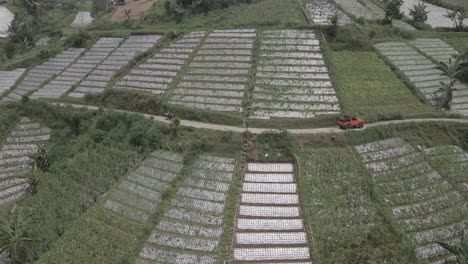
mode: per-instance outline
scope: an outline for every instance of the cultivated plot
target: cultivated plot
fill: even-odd
[[[73,27],[84,27],[92,23],[93,19],[90,12],[88,11],[81,11],[77,13],[74,20],[70,26]]]
[[[108,198],[103,205],[103,207],[129,219],[140,222],[145,223],[151,215],[156,209],[162,198],[162,193],[168,189],[171,183],[176,177],[183,167],[183,158],[181,155],[165,151],[155,151],[142,164],[114,189],[108,194]]]
[[[454,242],[459,240],[462,230],[466,229],[468,216],[464,197],[453,186],[446,178],[442,176],[427,163],[422,152],[418,152],[409,144],[397,137],[385,140],[379,141],[357,146],[355,148],[371,174],[375,186],[379,194],[382,204],[390,209],[394,220],[402,230],[414,243],[416,247],[416,256],[431,263],[443,263],[449,256],[448,251],[439,246],[436,241]]]
[[[256,36],[256,31],[252,29],[240,29],[238,30],[216,30],[210,33],[189,66],[189,69],[177,86],[169,100],[170,104],[183,106],[188,108],[226,112],[241,112],[245,92],[249,77],[250,70],[252,66],[252,55],[254,43]]]
[[[23,176],[31,171],[34,160],[30,157],[40,152],[40,146],[48,141],[50,137],[50,129],[43,127],[38,123],[32,122],[28,117],[22,117],[16,127],[3,145],[0,146],[0,206],[18,199],[28,191],[29,186],[29,180]]]
[[[433,28],[438,27],[445,27],[450,28],[454,27],[454,22],[450,20],[450,19],[446,17],[447,13],[451,11],[451,10],[441,7],[428,3],[424,3],[426,6],[426,10],[429,11],[428,16],[426,23],[432,26]],[[414,9],[414,5],[417,5],[421,0],[404,0],[400,10],[406,17],[411,18],[410,13],[410,9]],[[468,18],[464,20],[465,26],[468,22]]]
[[[324,61],[320,49],[320,43],[315,33],[307,30],[274,30],[272,31],[265,31],[261,33],[260,57],[257,69],[255,87],[253,93],[252,113],[249,118],[256,119],[285,118],[311,118],[319,115],[336,114],[340,113],[340,107]]]
[[[113,51],[118,47],[123,40],[122,38],[100,38],[88,51],[69,67],[64,71],[62,72],[50,82],[31,95],[31,98],[52,98],[56,99],[62,96],[74,86],[77,84],[98,65],[100,65],[109,55]]]
[[[235,164],[233,159],[211,156],[203,156],[194,163],[193,170],[172,200],[163,218],[151,233],[140,253],[136,263],[140,264],[155,263],[179,263],[183,264],[194,263],[217,263],[216,254],[223,231],[224,214],[226,194],[233,179]]]
[[[156,35],[145,35],[139,36],[135,35],[128,38],[99,65],[79,84],[77,88],[72,91],[68,96],[78,98],[84,97],[86,93],[100,93],[104,91],[109,81],[113,78],[115,74],[139,55],[153,48],[160,40],[162,36]]]
[[[305,216],[306,226],[310,226],[313,238],[313,254],[315,263],[347,263],[351,260],[359,263],[364,259],[369,263],[383,263],[389,259],[396,263],[412,263],[414,257],[407,251],[408,246],[406,242],[383,217],[379,211],[381,207],[372,196],[372,188],[369,184],[369,179],[351,147],[337,147],[325,148],[309,147],[304,150],[299,159],[300,177],[301,201]]]
[[[455,186],[457,187],[459,191],[468,195],[468,154],[459,147],[457,146],[438,146],[440,147],[430,148],[424,150],[426,154],[429,158],[430,164],[436,169],[445,177]]]
[[[285,263],[293,262],[310,263],[311,259],[306,230],[304,226],[297,188],[294,175],[294,167],[292,163],[247,163],[247,171],[244,176],[239,208],[236,219],[233,255],[233,263],[243,263],[250,262],[254,263],[270,261]]]
[[[375,4],[370,0],[334,0],[334,2],[343,8],[343,10],[356,18],[363,18],[367,20],[380,20],[385,18],[385,11]],[[392,23],[394,27],[397,27],[401,29],[408,30],[416,30],[412,26],[400,20],[394,20]]]
[[[26,69],[22,68],[19,68],[12,71],[0,71],[0,81],[1,79],[0,86],[0,96],[6,91],[10,89],[18,80],[23,74],[24,73]]]
[[[187,62],[196,48],[199,46],[201,39],[205,36],[206,32],[192,32],[185,35],[181,38],[177,40],[168,47],[163,49],[158,53],[137,67],[133,69],[119,81],[114,88],[118,89],[138,91],[146,92],[159,95],[164,93],[171,83]]]
[[[402,42],[389,42],[385,43],[381,43],[374,46],[412,82],[415,87],[430,101],[434,104],[437,104],[437,97],[436,93],[440,87],[440,82],[449,83],[448,77],[442,76],[442,71],[435,69],[437,65],[420,53],[414,48],[407,44]],[[455,88],[465,88],[463,85],[457,84]]]
[[[433,60],[445,63],[450,66],[449,58],[452,62],[455,60],[452,56],[456,56],[461,54],[449,45],[443,41],[439,39],[416,39],[413,44],[417,49]],[[468,115],[468,85],[458,83],[456,86],[457,90],[453,92],[452,110],[461,114]],[[447,81],[444,82],[448,83]]]
[[[43,63],[33,68],[29,71],[24,79],[17,85],[15,89],[6,95],[2,100],[3,102],[8,101],[18,101],[23,97],[21,96],[27,95],[42,86],[47,80],[56,75],[59,74],[69,66],[72,62],[76,60],[85,49],[77,48],[70,48],[65,51]]]
[[[337,19],[337,23],[340,25],[352,24],[352,20],[345,14],[340,10],[331,2],[324,0],[315,0],[310,4],[306,4],[306,10],[308,14],[314,23],[320,25],[332,25],[332,20],[335,16]]]

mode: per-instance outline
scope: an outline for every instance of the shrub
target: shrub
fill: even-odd
[[[294,153],[295,149],[295,142],[293,136],[283,129],[282,131],[268,131],[263,133],[258,136],[256,140],[258,144],[263,144],[266,150],[277,150],[281,152],[285,156],[290,156]]]
[[[66,38],[65,40],[65,44],[67,47],[71,47],[80,48],[85,47],[88,41],[91,40],[91,36],[88,32],[81,30],[79,32],[75,33],[73,33]]]

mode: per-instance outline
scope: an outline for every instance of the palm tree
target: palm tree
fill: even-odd
[[[35,222],[32,209],[25,207],[19,207],[15,205],[13,208],[9,217],[0,223],[0,252],[2,253],[6,252],[13,263],[20,263],[32,259],[34,251],[33,249],[35,240],[33,237],[33,225]]]
[[[466,235],[464,231],[462,231],[462,237],[461,241],[454,245],[450,245],[442,242],[437,242],[440,246],[451,252],[452,254],[456,256],[456,260],[446,261],[446,264],[468,264],[468,235],[467,233]]]
[[[449,83],[441,82],[441,88],[435,93],[443,93],[444,97],[443,107],[450,110],[453,97],[453,92],[458,89],[454,87],[457,81],[457,77],[462,69],[463,61],[463,56],[457,56],[453,62],[451,57],[448,63],[440,62],[440,65],[435,68],[443,72],[440,75],[448,77],[449,81],[447,82]]]

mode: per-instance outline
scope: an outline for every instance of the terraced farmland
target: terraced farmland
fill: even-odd
[[[99,65],[79,84],[77,88],[72,91],[69,95],[70,97],[81,98],[87,93],[99,93],[103,92],[109,82],[114,76],[120,70],[139,55],[153,48],[160,40],[163,37],[159,35],[149,35],[139,36],[135,35],[128,38]]]
[[[233,254],[233,263],[260,262],[266,261],[311,263],[311,258],[306,230],[304,226],[297,187],[294,175],[294,167],[292,163],[248,163],[243,182],[240,204],[236,219],[235,236]]]
[[[243,109],[243,101],[251,67],[252,67],[252,58],[254,43],[256,36],[256,30],[246,29],[238,30],[216,30],[210,33],[189,66],[188,72],[184,75],[183,79],[177,86],[169,100],[170,104],[182,106],[194,109],[208,110],[226,112],[241,112]]]
[[[20,78],[22,76],[26,69],[22,68],[19,68],[12,71],[0,71],[0,81],[1,79],[0,86],[0,96],[6,91],[12,87]]]
[[[442,76],[442,71],[435,69],[437,65],[421,54],[414,48],[407,44],[402,42],[388,42],[377,44],[375,47],[413,83],[416,88],[433,104],[437,104],[437,100],[438,96],[434,93],[440,89],[440,82],[448,83],[448,77]],[[453,110],[454,110],[465,115],[468,111],[464,110],[464,106],[463,99],[458,101],[454,100]],[[461,84],[456,84],[455,87],[461,90],[455,94],[458,96],[463,97],[466,89],[465,85]],[[459,102],[461,102],[460,106],[454,106]]]
[[[435,28],[436,27],[445,27],[450,28],[454,27],[454,23],[450,19],[444,16],[451,10],[445,8],[428,3],[425,3],[427,12],[429,10],[428,17],[426,23],[430,25]],[[418,4],[420,0],[404,0],[400,10],[407,17],[412,18],[409,14],[410,9],[413,9],[413,6]],[[466,18],[464,23],[467,24],[468,18]]]
[[[0,205],[2,205],[17,200],[27,192],[30,185],[28,179],[23,176],[31,171],[33,162],[32,156],[36,154],[40,151],[40,146],[48,141],[50,137],[50,129],[42,127],[39,123],[32,122],[28,117],[22,117],[16,127],[3,145],[0,146]]]
[[[109,197],[103,205],[107,209],[135,221],[145,223],[155,210],[162,198],[162,193],[167,190],[172,182],[183,167],[182,163],[183,159],[180,155],[164,151],[156,151],[151,154],[150,158],[146,159],[140,167],[119,184],[119,186],[110,192]]]
[[[467,210],[465,198],[452,185],[426,162],[423,153],[417,151],[409,144],[398,137],[357,146],[356,149],[372,176],[373,181],[380,195],[381,203],[390,209],[394,220],[408,237],[416,244],[416,256],[431,263],[444,263],[448,256],[448,252],[435,242],[444,241],[453,242],[459,240],[461,231],[467,228]]]
[[[439,39],[417,39],[414,43],[415,47],[427,56],[434,60],[439,62],[443,62],[449,65],[449,59],[454,60],[453,56],[460,55],[460,53],[449,45],[443,41]],[[452,110],[461,114],[468,115],[468,86],[457,82],[456,86],[457,90],[453,94],[454,96],[452,104]]]
[[[468,168],[468,154],[462,149],[458,146],[439,146],[441,147],[430,148],[425,150],[426,155],[429,156],[429,161],[432,166],[436,169],[454,185],[459,191],[464,193],[466,197],[468,194],[468,178],[467,174]]]
[[[67,229],[65,233],[47,253],[37,263],[118,263],[126,258],[133,258],[133,254],[139,251],[139,240],[145,235],[145,229],[152,227],[152,222],[147,220],[153,215],[160,205],[164,191],[172,184],[182,168],[182,155],[173,152],[158,150],[149,155],[137,168],[119,182],[104,195],[103,199],[90,208],[82,215]]]
[[[98,65],[100,65],[109,55],[113,51],[120,45],[123,40],[122,38],[101,38],[75,62],[46,85],[41,88],[32,95],[31,98],[58,98],[62,96],[74,86],[78,83]]]
[[[299,162],[301,170],[301,175],[298,179],[301,192],[301,203],[304,211],[305,225],[310,227],[313,239],[313,252],[314,262],[321,263],[344,263],[353,262],[360,263],[364,260],[369,263],[381,263],[386,259],[390,259],[396,263],[412,263],[413,261],[407,253],[408,246],[402,237],[398,236],[385,222],[379,210],[379,204],[375,202],[371,196],[372,191],[368,183],[368,179],[364,169],[359,166],[352,149],[347,147],[341,148],[322,148],[308,147],[300,156]]]
[[[173,199],[163,218],[158,225],[152,232],[140,253],[136,263],[140,264],[155,263],[218,263],[216,253],[219,248],[219,243],[223,230],[226,193],[233,179],[233,174],[235,167],[235,160],[213,156],[203,156],[194,163],[192,174],[188,176]]]
[[[29,71],[24,79],[9,93],[0,101],[6,102],[9,101],[19,101],[23,95],[27,95],[42,86],[47,80],[56,75],[61,73],[64,70],[75,60],[80,56],[84,49],[78,48],[70,48],[65,51],[43,63],[33,68]]]
[[[253,112],[250,118],[257,119],[284,118],[311,118],[319,115],[336,114],[340,113],[340,107],[320,50],[320,43],[314,31],[290,30],[281,31],[265,31],[261,33],[260,60],[257,69],[255,89],[253,93]]]
[[[345,14],[340,10],[331,2],[324,0],[314,0],[313,3],[306,5],[306,9],[310,17],[315,24],[322,25],[332,25],[332,19],[335,15],[337,18],[337,23],[340,25],[352,24],[352,20]]]
[[[173,43],[168,47],[163,49],[158,53],[134,69],[133,69],[119,81],[114,88],[117,89],[140,91],[156,94],[163,94],[177,75],[182,69],[194,51],[199,45],[206,32],[192,32],[185,35],[181,38]]]

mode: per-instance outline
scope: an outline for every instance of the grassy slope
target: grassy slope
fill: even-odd
[[[316,263],[415,263],[411,247],[407,243],[402,234],[395,231],[379,210],[379,204],[373,200],[372,187],[370,183],[370,176],[366,175],[365,170],[355,157],[351,147],[341,147],[339,148],[307,148],[301,155],[300,162],[301,174],[299,179],[302,205],[304,210],[307,224],[311,230],[313,253]],[[363,210],[368,212],[362,215]]]
[[[466,37],[462,37],[444,38],[445,41],[453,47],[462,52],[468,52],[468,36],[464,36]]]
[[[256,1],[252,4],[243,4],[232,6],[222,10],[211,11],[206,14],[186,15],[180,23],[156,18],[164,14],[164,1],[158,1],[153,9],[147,12],[144,18],[132,21],[131,25],[122,23],[120,24],[111,24],[109,21],[110,17],[106,17],[97,22],[93,29],[104,29],[156,29],[159,31],[186,31],[203,29],[228,28],[271,27],[291,27],[306,26],[307,22],[297,1],[293,0],[286,1],[282,0],[264,0],[260,1]]]
[[[368,52],[338,51],[329,55],[331,66],[332,75],[336,85],[337,92],[345,113],[357,115],[362,117],[369,121],[386,118],[436,112],[433,108],[420,102],[418,99],[377,55],[373,52]]]
[[[126,263],[133,259],[139,252],[143,243],[147,238],[150,232],[158,222],[168,203],[173,197],[188,171],[178,177],[178,179],[167,192],[163,195],[164,199],[148,223],[144,225],[127,219],[119,215],[114,214],[104,209],[100,204],[106,200],[101,199],[83,214],[77,213],[73,219],[69,219],[70,224],[65,233],[56,243],[52,245],[52,249],[42,256],[38,263]],[[166,131],[167,139],[161,142],[163,147],[175,151],[184,151],[187,160],[192,160],[199,152],[208,151],[215,155],[232,156],[239,152],[241,144],[241,136],[237,134],[219,132],[215,133],[201,130],[182,129],[177,138],[171,138],[171,131]],[[222,246],[219,253],[220,258],[227,258],[230,252],[230,245],[232,230],[232,221],[226,221],[225,229],[227,234],[223,237]],[[235,211],[236,200],[238,189],[234,187],[229,191],[230,197],[227,202],[226,219]],[[85,159],[81,164],[85,169],[94,163]],[[58,201],[73,200],[73,197],[63,196]],[[116,179],[122,178],[126,173],[122,171],[119,175],[114,175]],[[111,164],[106,164],[105,168],[111,168],[119,163],[115,162]],[[112,184],[108,182],[107,189],[112,188]],[[128,172],[133,169],[129,167]],[[96,174],[102,173],[97,171]]]

